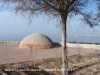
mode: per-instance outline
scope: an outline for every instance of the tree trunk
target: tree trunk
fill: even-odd
[[[66,37],[66,31],[67,27],[66,29],[66,23],[67,17],[65,16],[61,16],[62,20],[62,74],[64,75],[68,75],[68,62],[67,53],[66,40],[67,35]]]

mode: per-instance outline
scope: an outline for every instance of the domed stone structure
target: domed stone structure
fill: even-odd
[[[19,46],[20,48],[33,49],[43,49],[52,48],[53,47],[53,43],[51,39],[45,35],[40,33],[35,33],[33,34],[32,34],[28,36],[27,36],[21,41]]]

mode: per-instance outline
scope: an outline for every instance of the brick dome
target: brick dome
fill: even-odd
[[[47,36],[43,34],[39,33],[35,33],[30,35],[29,35],[24,38],[20,43],[19,47],[21,48],[32,49],[43,49],[52,48],[53,47],[53,43],[51,39]]]

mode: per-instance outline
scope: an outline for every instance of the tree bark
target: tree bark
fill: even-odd
[[[67,17],[62,15],[61,14],[62,22],[62,74],[64,75],[68,75],[68,62],[67,53],[66,40],[67,35],[66,34],[66,28],[67,30],[66,23]]]

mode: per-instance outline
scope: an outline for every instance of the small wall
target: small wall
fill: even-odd
[[[20,41],[0,41],[0,44],[20,44]]]
[[[100,49],[100,45],[92,44],[80,44],[70,43],[66,43],[66,46],[70,47],[83,48],[87,48],[96,49]],[[61,43],[60,42],[60,44],[61,44]]]
[[[70,47],[83,48],[87,48],[96,49],[100,49],[100,45],[92,44],[82,44],[70,43],[66,43],[66,46]],[[0,41],[0,44],[20,44],[20,41]],[[57,43],[57,47],[59,45],[60,47],[61,43]],[[56,44],[56,43],[55,42],[55,44]]]

